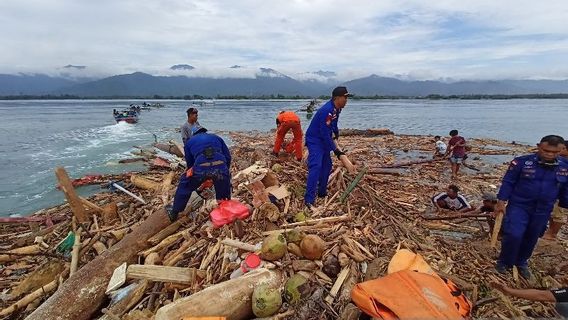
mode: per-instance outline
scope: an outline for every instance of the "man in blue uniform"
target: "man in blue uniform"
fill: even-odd
[[[179,213],[184,210],[190,197],[192,192],[202,188],[207,184],[212,182],[215,188],[216,200],[230,199],[231,193],[230,170],[231,156],[228,148],[222,138],[214,134],[207,133],[206,129],[198,125],[192,128],[192,138],[188,140],[184,147],[186,161],[188,170],[182,174],[174,199],[173,207],[166,208],[171,221],[175,221]]]
[[[568,208],[568,163],[559,160],[559,153],[564,142],[562,136],[550,135],[542,138],[539,144],[537,153],[518,157],[511,161],[509,168],[503,179],[501,187],[497,196],[498,200],[495,211],[503,213],[506,203],[506,211],[503,222],[503,233],[501,251],[496,267],[498,272],[504,273],[515,265],[522,277],[531,279],[531,273],[528,267],[528,260],[531,256],[538,240],[544,233],[555,202],[559,199],[559,207]]]
[[[341,111],[346,105],[348,97],[353,96],[347,92],[346,87],[341,86],[335,88],[332,92],[332,99],[319,108],[310,123],[305,135],[305,143],[309,153],[307,161],[308,169],[308,173],[305,197],[304,201],[308,207],[312,207],[315,202],[316,192],[318,197],[325,197],[327,194],[327,187],[328,179],[332,168],[331,151],[338,157],[344,154],[336,145],[333,139],[339,138],[338,121],[339,115]]]

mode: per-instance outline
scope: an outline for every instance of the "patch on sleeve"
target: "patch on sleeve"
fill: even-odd
[[[325,121],[327,126],[330,126],[333,119],[333,115],[330,113],[328,113],[328,114]]]

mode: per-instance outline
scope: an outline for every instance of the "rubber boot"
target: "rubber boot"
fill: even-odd
[[[543,239],[550,240],[556,240],[557,238],[557,236],[564,223],[557,222],[553,221],[550,221],[549,226],[549,227],[543,236]]]

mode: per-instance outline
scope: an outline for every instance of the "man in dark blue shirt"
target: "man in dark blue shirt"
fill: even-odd
[[[497,198],[496,213],[503,212],[506,204],[506,211],[503,222],[503,233],[501,251],[496,267],[497,271],[503,273],[515,265],[522,276],[527,279],[531,278],[531,273],[528,267],[528,260],[531,256],[538,240],[544,233],[555,202],[559,199],[559,207],[568,208],[568,163],[559,159],[559,154],[564,141],[562,137],[554,135],[550,135],[542,138],[539,144],[537,153],[518,157],[511,161],[508,170],[503,179]]]
[[[308,169],[308,175],[304,203],[309,207],[313,206],[315,202],[316,192],[318,197],[325,197],[327,194],[327,186],[328,180],[332,167],[332,162],[330,154],[332,151],[338,158],[344,153],[338,148],[333,140],[339,138],[338,121],[341,110],[345,107],[348,97],[353,96],[347,92],[346,87],[341,86],[335,88],[332,93],[332,99],[319,108],[310,123],[305,135],[305,143],[309,153],[307,161]]]
[[[186,161],[188,170],[182,174],[174,199],[173,207],[167,209],[168,215],[173,222],[177,219],[179,213],[184,210],[190,197],[192,192],[198,190],[202,185],[208,181],[212,182],[215,188],[216,200],[226,199],[230,199],[231,193],[230,171],[231,157],[229,150],[222,138],[214,134],[207,133],[206,129],[200,126],[194,126],[192,129],[192,138],[186,142],[184,148]]]

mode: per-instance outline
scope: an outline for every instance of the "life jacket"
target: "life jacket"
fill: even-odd
[[[381,319],[457,319],[469,317],[472,308],[471,303],[458,287],[452,281],[440,278],[421,256],[405,249],[397,251],[389,263],[387,276],[357,284],[352,291],[351,296],[354,303],[362,310],[369,315]]]
[[[452,281],[444,280],[437,276],[409,270],[402,270],[377,279],[357,284],[352,291],[351,296],[354,303],[367,314],[374,317],[387,320],[396,319],[460,319],[467,318],[471,311],[471,304],[459,288]]]
[[[277,119],[279,123],[290,122],[300,122],[300,120],[297,114],[292,111],[284,111],[280,112],[277,118]]]

